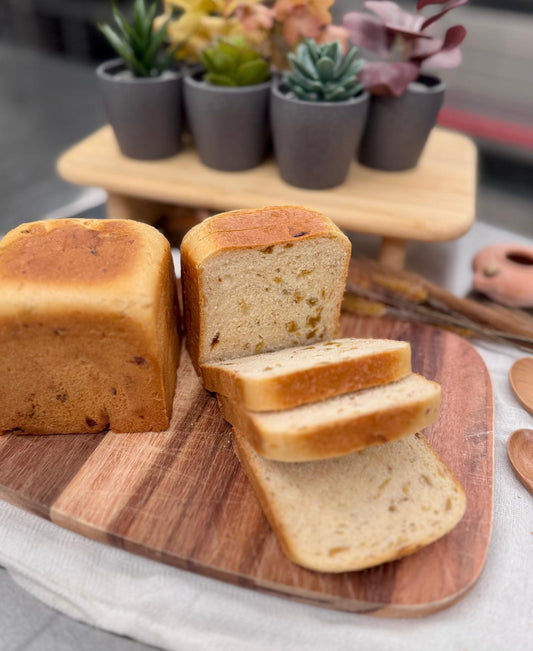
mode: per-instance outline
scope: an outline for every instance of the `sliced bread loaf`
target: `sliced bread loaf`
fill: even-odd
[[[466,499],[463,489],[442,461],[434,452],[423,435],[419,434],[339,458],[305,463],[282,463],[265,459],[257,455],[241,432],[234,428],[234,443],[236,452],[286,556],[295,563],[312,570],[323,572],[341,572],[359,570],[403,557],[436,540],[451,530],[461,519],[465,511]]]
[[[416,374],[412,374],[396,382],[335,397],[283,411],[255,412],[244,409],[241,405],[222,396],[218,397],[223,416],[246,437],[257,453],[266,458],[281,461],[308,461],[339,456],[374,445],[405,437],[419,431],[436,420],[440,403],[441,392],[439,384]]]
[[[181,250],[182,275],[187,345],[193,363],[198,373],[203,364],[337,337],[341,301],[343,295],[351,247],[348,239],[325,215],[296,206],[285,206],[228,212],[211,217],[190,230],[183,239]]]
[[[281,410],[321,400],[326,398],[392,382],[411,373],[410,346],[407,342],[387,340],[346,338],[297,347],[204,365],[202,371],[205,388],[223,395],[247,409],[255,411]]]

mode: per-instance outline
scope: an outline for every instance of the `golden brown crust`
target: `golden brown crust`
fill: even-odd
[[[200,312],[203,302],[200,295],[200,289],[201,271],[191,258],[188,248],[182,247],[180,251],[181,257],[181,278],[184,322],[186,343],[187,349],[196,372],[200,377],[201,371],[199,364],[201,325],[201,317]]]
[[[210,217],[191,229],[183,238],[181,250],[186,254],[192,264],[199,265],[211,255],[223,250],[267,246],[320,236],[343,237],[349,249],[349,242],[338,228],[322,214],[299,206],[269,206],[256,209],[231,211]]]
[[[0,247],[0,279],[29,280],[34,283],[48,283],[61,284],[65,283],[90,284],[96,282],[113,282],[117,277],[127,275],[136,265],[142,243],[139,239],[139,232],[136,226],[123,222],[96,220],[65,219],[25,224],[15,229]]]

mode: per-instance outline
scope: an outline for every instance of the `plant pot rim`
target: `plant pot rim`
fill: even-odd
[[[432,94],[444,91],[446,87],[446,83],[439,77],[435,75],[427,74],[421,74],[416,80],[408,85],[407,92],[418,94]],[[425,79],[434,80],[438,83],[430,86],[426,86],[422,81],[418,81]],[[423,85],[426,87],[422,89],[418,86]]]
[[[237,94],[252,93],[264,90],[270,86],[272,82],[271,79],[257,84],[242,86],[220,86],[208,83],[203,79],[198,79],[197,77],[204,74],[204,71],[199,71],[195,70],[185,75],[184,80],[185,84],[193,87],[202,89],[207,92],[215,93],[233,93]]]
[[[288,102],[305,106],[321,108],[319,107],[331,107],[351,105],[357,105],[369,99],[370,95],[368,91],[364,88],[357,96],[345,100],[333,102],[331,101],[312,101],[302,100],[296,97],[290,97],[280,89],[283,84],[283,80],[278,80],[272,83],[271,90],[273,95]]]
[[[127,69],[123,58],[115,58],[101,63],[96,69],[96,73],[99,78],[108,81],[112,81],[117,83],[143,85],[158,83],[172,83],[180,79],[183,75],[182,71],[174,70],[166,70],[160,76],[154,77],[117,77],[116,73]],[[114,73],[109,70],[117,68]]]

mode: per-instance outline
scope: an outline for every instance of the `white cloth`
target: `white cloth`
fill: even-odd
[[[0,500],[0,562],[20,585],[44,602],[76,619],[162,648],[182,651],[197,650],[259,651],[276,649],[335,650],[428,650],[469,649],[498,650],[506,648],[520,650],[533,648],[533,498],[515,477],[506,456],[506,443],[510,432],[521,427],[533,427],[533,419],[519,406],[509,387],[507,375],[513,360],[525,354],[508,347],[484,344],[477,347],[491,373],[495,399],[495,494],[493,534],[486,565],[475,587],[456,604],[436,614],[413,620],[386,619],[334,611],[296,603],[287,599],[266,595],[180,570],[98,543],[63,529]],[[497,241],[525,241],[495,228],[477,223],[473,230],[459,242],[453,252],[455,277],[446,279],[448,286],[457,291],[465,292],[470,281],[469,261],[473,252],[482,246]]]

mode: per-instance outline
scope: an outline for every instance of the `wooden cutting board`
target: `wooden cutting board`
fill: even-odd
[[[426,431],[429,441],[460,480],[468,498],[467,512],[457,527],[441,540],[404,559],[364,571],[341,574],[320,574],[297,567],[284,557],[232,449],[231,429],[220,417],[215,398],[201,389],[186,353],[182,359],[171,427],[164,433],[36,436],[0,436],[0,497],[67,528],[94,539],[175,566],[239,585],[329,608],[403,617],[424,615],[452,604],[472,586],[483,568],[491,535],[493,470],[492,391],[488,372],[476,351],[460,337],[422,325],[342,315],[343,335],[385,337],[407,340],[413,345],[413,369],[442,384],[443,398],[439,421]]]

